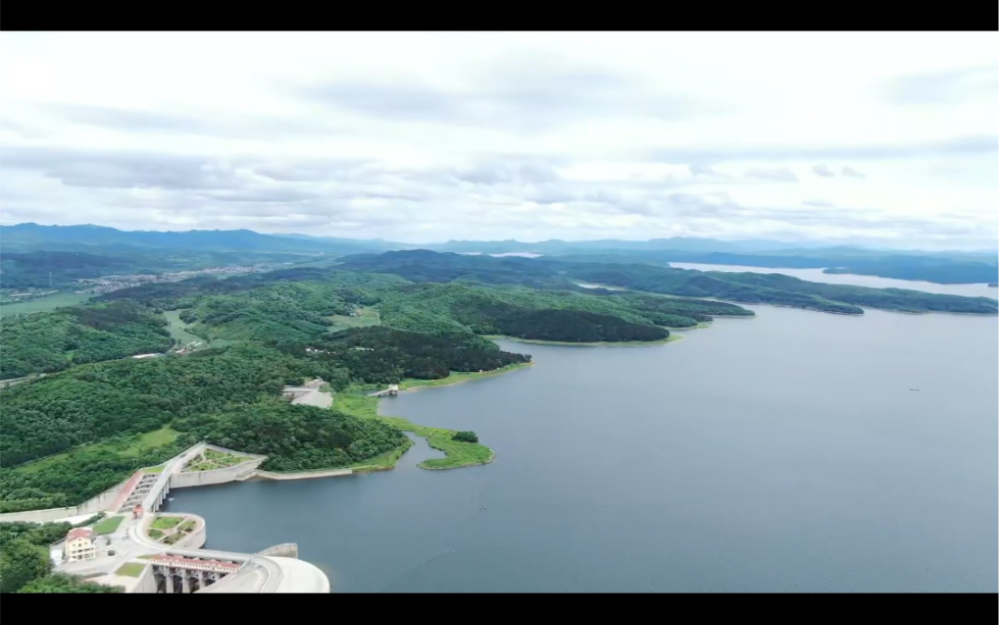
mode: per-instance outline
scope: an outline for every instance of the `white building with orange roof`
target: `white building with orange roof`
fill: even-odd
[[[67,535],[63,552],[63,557],[69,562],[87,560],[96,558],[96,542],[93,535],[93,530],[88,528],[74,528]]]

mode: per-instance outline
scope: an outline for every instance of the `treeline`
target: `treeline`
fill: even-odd
[[[781,274],[710,272],[677,269],[647,264],[628,264],[569,262],[548,259],[502,258],[437,253],[419,250],[346,257],[340,267],[347,270],[396,274],[415,281],[446,282],[468,280],[497,284],[514,284],[564,289],[574,285],[573,279],[637,291],[696,298],[709,297],[743,303],[764,303],[838,313],[863,314],[862,306],[909,312],[954,312],[992,314],[999,312],[999,302],[983,297],[974,298],[894,289],[880,289],[809,282]]]
[[[651,341],[667,338],[669,332],[658,326],[684,328],[712,319],[712,314],[752,316],[752,312],[733,304],[640,294],[605,291],[601,294],[573,291],[547,291],[523,288],[493,287],[461,283],[435,284],[424,283],[399,289],[385,296],[381,308],[382,323],[395,327],[439,333],[472,332],[479,334],[502,334],[530,339],[579,342]]]
[[[233,402],[252,402],[265,395],[277,396],[286,383],[296,383],[309,374],[308,363],[257,345],[246,345],[224,350],[207,350],[182,357],[171,356],[141,361],[114,361],[78,367],[58,375],[15,386],[3,392],[3,435],[0,439],[0,465],[8,467],[121,433],[154,431],[179,416],[219,409]]]
[[[192,332],[213,339],[251,340],[263,342],[279,339],[292,340],[307,340],[326,332],[333,323],[328,318],[333,315],[349,315],[355,306],[340,297],[337,287],[314,282],[299,282],[268,285],[231,295],[211,295],[200,298],[194,306],[183,311],[180,316],[183,321],[194,324],[191,328]]]
[[[0,379],[18,378],[35,373],[61,371],[73,365],[123,358],[136,354],[167,351],[173,344],[163,317],[133,301],[124,300],[110,303],[66,308],[55,311],[5,318],[0,326],[0,340],[4,348],[0,351]]]
[[[118,361],[87,365],[3,391],[3,435],[0,439],[0,511],[5,512],[76,505],[121,481],[137,469],[164,461],[200,438],[227,447],[270,455],[268,466],[279,471],[351,464],[402,444],[395,432],[344,420],[343,416],[305,406],[292,406],[280,398],[283,387],[320,375],[340,390],[353,383],[378,384],[397,382],[406,377],[430,379],[446,377],[452,371],[489,370],[530,359],[526,356],[502,352],[493,342],[471,335],[437,336],[373,327],[325,335],[310,345],[319,351],[306,351],[306,343],[282,342],[269,347],[253,343],[145,361]],[[175,440],[135,453],[139,434],[170,426],[181,433]]]
[[[928,259],[921,259],[914,260],[883,259],[851,262],[844,266],[836,266],[825,269],[823,273],[868,275],[905,280],[918,280],[944,284],[990,283],[999,279],[999,268],[996,264],[974,261],[959,261]]]
[[[309,406],[293,405],[278,398],[221,412],[191,416],[177,420],[173,427],[189,432],[194,438],[241,451],[270,456],[261,468],[278,471],[295,471],[347,466],[395,449],[407,441],[402,431],[380,420],[359,418],[337,411]]]
[[[13,469],[7,467],[0,469],[0,513],[74,506],[114,486],[140,468],[164,462],[195,442],[184,435],[162,445],[149,448],[143,447],[138,454],[129,448],[135,444],[138,435],[108,438],[97,444],[75,449],[68,454],[46,458],[36,463]]]
[[[447,377],[451,371],[465,372],[494,370],[506,366],[530,361],[530,356],[502,351],[491,341],[466,333],[451,333],[440,335],[431,335],[383,327],[357,328],[326,336],[309,344],[313,351],[305,352],[302,346],[286,346],[285,350],[290,350],[314,363],[312,368],[339,390],[351,383],[368,384],[384,384],[397,383],[405,378],[438,379]]]

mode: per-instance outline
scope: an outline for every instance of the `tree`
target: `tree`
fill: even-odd
[[[452,436],[452,440],[461,442],[474,443],[478,443],[478,437],[474,432],[470,431],[458,431]]]
[[[118,586],[108,586],[84,581],[70,575],[56,573],[45,577],[35,579],[29,582],[21,588],[20,593],[121,593],[125,590]]]
[[[47,549],[32,544],[26,540],[18,538],[5,543],[0,551],[0,592],[7,593],[16,592],[32,580],[48,575],[51,569],[51,559]]]

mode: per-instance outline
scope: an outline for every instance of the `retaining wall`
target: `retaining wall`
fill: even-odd
[[[130,593],[147,594],[157,594],[157,586],[152,566],[148,565],[148,563],[144,563],[145,567],[141,575],[137,584]]]
[[[76,516],[91,515],[106,511],[115,501],[131,477],[77,506],[70,507],[8,513],[0,514],[0,522],[32,522],[37,523],[55,521]]]
[[[177,473],[170,477],[170,488],[184,488],[220,484],[245,479],[251,476],[267,457],[258,457],[230,467],[208,471],[186,472]]]
[[[282,473],[277,473],[261,470],[257,470],[253,476],[257,479],[282,480],[291,480],[330,477],[351,475],[354,471],[348,467],[341,469],[334,469],[304,472]]]
[[[283,544],[276,545],[257,553],[259,554],[256,555],[274,557],[284,557],[298,559],[298,547],[296,543],[285,543]]]

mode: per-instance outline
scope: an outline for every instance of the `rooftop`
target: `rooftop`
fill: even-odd
[[[89,528],[76,528],[71,530],[67,535],[66,540],[68,541],[73,540],[79,538],[92,538],[93,530]]]

